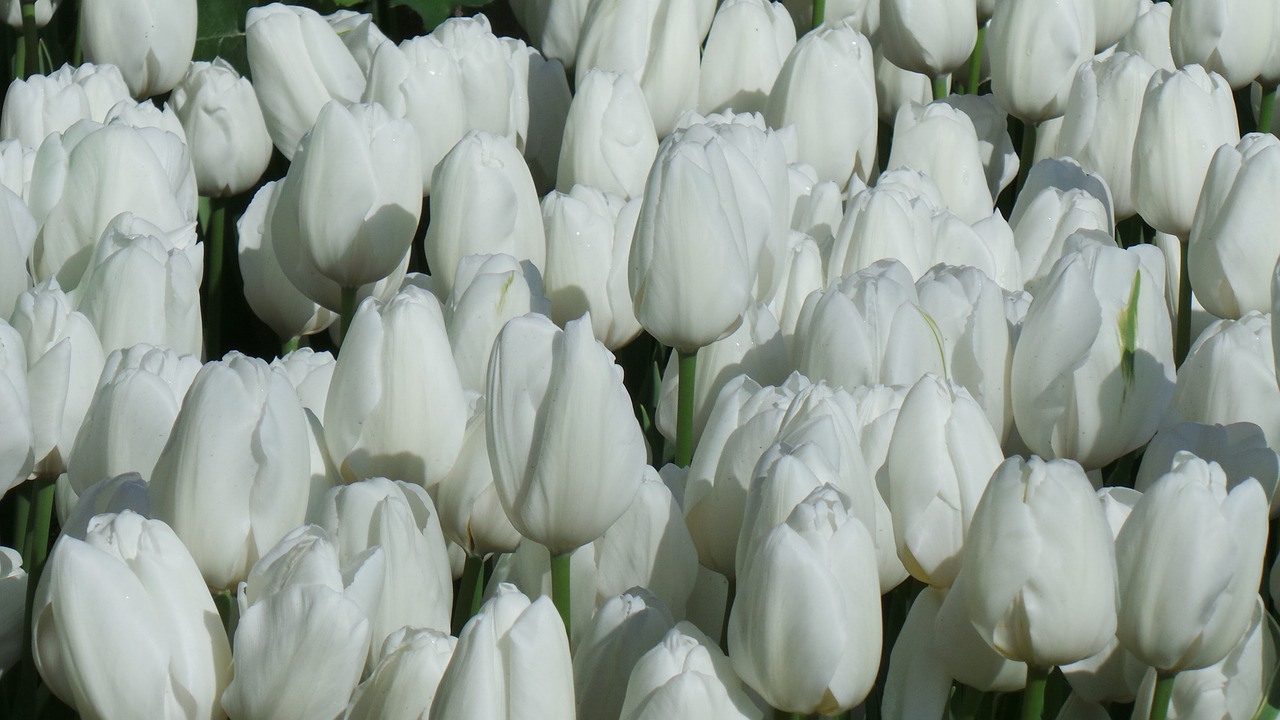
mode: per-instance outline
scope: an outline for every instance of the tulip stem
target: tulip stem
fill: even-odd
[[[1040,720],[1043,716],[1045,690],[1050,672],[1052,668],[1037,667],[1028,665],[1027,672],[1027,684],[1024,692],[1021,719],[1026,720]]]
[[[1258,119],[1258,132],[1265,133],[1271,132],[1275,102],[1278,90],[1280,90],[1280,86],[1275,86],[1268,88],[1264,88],[1261,99],[1260,109]]]
[[[722,650],[727,656],[729,652],[728,641],[729,626],[732,608],[735,600],[736,592],[736,578],[729,578],[727,588],[725,606],[722,621],[720,644]]]
[[[949,95],[948,79],[949,75],[943,75],[933,80],[933,99],[936,101],[941,100]]]
[[[1191,342],[1192,289],[1189,274],[1188,254],[1189,242],[1185,239],[1179,238],[1180,254],[1180,274],[1178,298],[1175,352],[1176,366],[1180,367],[1188,354]]]
[[[282,356],[298,350],[300,346],[300,336],[294,336],[282,343],[281,352]]]
[[[985,23],[978,27],[977,37],[975,46],[969,62],[968,84],[965,91],[969,94],[976,95],[979,93],[979,88],[981,81],[982,57],[984,52],[986,29]]]
[[[1034,122],[1023,121],[1022,151],[1019,158],[1020,165],[1018,171],[1016,188],[1019,194],[1025,184],[1035,156],[1037,132],[1037,126]]]
[[[812,28],[815,29],[819,28],[823,23],[825,19],[825,10],[826,0],[813,0],[813,9]]]
[[[206,245],[206,261],[207,273],[205,285],[206,297],[205,336],[205,354],[209,357],[221,357],[222,290],[223,268],[226,222],[226,202],[225,198],[209,197],[210,211],[208,232],[205,239]]]
[[[39,48],[38,31],[36,17],[36,0],[22,0],[21,5],[22,16],[24,57],[23,66],[19,73],[24,79],[39,73]]]
[[[214,594],[213,598],[229,642],[234,645],[235,634],[238,627],[239,617],[239,607],[236,593],[230,590],[224,590]]]
[[[1171,699],[1176,673],[1159,672],[1157,678],[1149,718],[1153,720],[1166,720]]]
[[[36,681],[37,674],[32,649],[32,624],[36,591],[48,552],[48,540],[55,495],[55,484],[53,478],[39,476],[27,483],[28,487],[30,514],[27,519],[26,535],[23,560],[27,576],[27,582],[22,629],[22,683],[20,693],[27,701],[35,703]]]
[[[678,467],[688,467],[691,463],[693,452],[693,430],[697,351],[678,350],[678,364],[677,447],[674,461]]]
[[[465,559],[463,572],[454,608],[451,627],[452,633],[455,637],[459,636],[466,623],[474,614],[478,604],[477,599],[483,596],[484,579],[484,561],[482,557],[468,554]]]
[[[343,287],[341,291],[340,337],[339,345],[345,342],[354,314],[356,310],[357,302],[356,298],[357,288],[349,288]]]
[[[571,638],[571,575],[570,571],[572,554],[568,553],[552,554],[550,562],[552,581],[552,600],[564,624],[567,637]]]

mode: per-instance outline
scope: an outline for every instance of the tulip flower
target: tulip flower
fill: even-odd
[[[653,648],[658,645],[675,624],[665,605],[653,594],[644,588],[636,587],[604,601],[579,641],[574,653],[574,681],[578,720],[615,720],[619,715],[625,696],[627,681],[638,661]]]
[[[129,90],[116,66],[87,64],[74,68],[68,64],[47,75],[32,75],[25,80],[15,78],[6,92],[0,119],[0,137],[18,139],[26,148],[37,149],[49,134],[64,132],[79,119],[105,122],[106,109],[129,97]]]
[[[565,68],[573,70],[582,22],[589,5],[589,0],[572,0],[568,3],[561,0],[514,0],[511,5],[516,18],[525,29],[534,44],[546,58],[559,60]]]
[[[286,158],[292,158],[303,135],[312,127],[325,104],[334,99],[349,103],[358,102],[365,88],[365,75],[337,34],[314,10],[304,7],[273,3],[265,6],[250,8],[245,19],[245,38],[248,60],[254,85],[268,130],[275,145]]]
[[[836,182],[843,190],[855,174],[863,183],[870,179],[876,156],[877,130],[877,108],[872,51],[867,39],[847,23],[823,27],[800,38],[785,61],[771,90],[765,116],[771,128],[796,125],[798,160],[814,167],[820,180]]]
[[[729,623],[730,660],[742,679],[775,708],[791,712],[835,714],[860,704],[872,687],[879,664],[881,627],[875,549],[866,527],[851,514],[847,498],[833,488],[823,487],[814,491],[762,540],[754,553],[747,558]]]
[[[529,99],[525,91],[528,84],[528,63],[523,44],[515,51],[492,33],[488,19],[482,14],[473,17],[448,19],[433,30],[430,37],[449,53],[457,67],[460,79],[467,130],[479,131],[506,138],[514,143],[521,143],[526,136],[529,118]]]
[[[196,36],[196,0],[89,0],[80,9],[79,35],[85,59],[94,63],[109,63],[117,66],[126,80],[131,94],[140,99],[167,92],[177,85],[187,71],[194,51]]]
[[[1019,166],[1019,159],[1009,135],[1008,116],[991,95],[948,95],[943,102],[965,113],[973,124],[978,137],[979,153],[984,166],[988,187],[993,198],[997,196],[1015,180]]]
[[[878,104],[880,123],[888,125],[892,124],[901,108],[911,102],[927,104],[933,100],[933,86],[928,76],[902,69],[886,59],[881,52],[874,56],[876,83],[876,93]]]
[[[34,466],[32,417],[27,379],[25,345],[21,334],[6,322],[0,322],[0,398],[11,411],[0,418],[0,497],[27,479]]]
[[[15,549],[0,546],[0,639],[0,677],[8,672],[22,656],[22,641],[28,580],[28,575],[22,566],[22,557]]]
[[[705,114],[733,109],[738,112],[763,112],[766,108],[769,93],[783,64],[796,42],[796,28],[782,3],[765,0],[731,0],[720,5],[712,21],[700,68],[698,111]]]
[[[1124,52],[1141,56],[1159,69],[1173,71],[1178,68],[1172,57],[1170,34],[1172,7],[1170,3],[1139,0],[1139,13],[1128,33],[1119,42],[1116,47],[1117,52]]]
[[[516,550],[522,538],[508,518],[499,501],[489,458],[485,416],[483,405],[468,420],[462,447],[458,459],[449,473],[440,480],[436,494],[442,532],[447,540],[461,547],[470,558],[482,558],[491,553],[510,553]]]
[[[36,0],[34,7],[35,18],[37,27],[42,28],[47,24],[60,5],[61,0]],[[23,27],[22,10],[23,3],[18,0],[11,0],[6,3],[5,23],[16,30],[21,31]]]
[[[916,170],[900,167],[884,174],[876,186],[860,191],[850,197],[844,216],[835,234],[827,266],[828,283],[836,282],[847,276],[864,271],[877,261],[893,259],[902,263],[913,279],[918,278],[934,263],[935,217],[941,213],[943,202],[936,185],[931,178]],[[909,174],[915,174],[907,183],[895,182]]]
[[[1275,506],[1277,502],[1275,491],[1280,474],[1280,457],[1268,444],[1262,428],[1249,421],[1222,425],[1212,425],[1193,422],[1184,422],[1165,426],[1159,431],[1145,450],[1134,484],[1137,491],[1144,492],[1157,480],[1172,469],[1178,453],[1182,451],[1190,452],[1203,460],[1218,463],[1227,477],[1227,487],[1230,491],[1250,477],[1257,480]]]
[[[571,321],[562,332],[544,317],[530,315],[510,321],[496,339],[489,368],[486,414],[490,457],[498,495],[513,525],[526,537],[546,546],[553,554],[564,554],[599,537],[627,509],[640,485],[644,463],[643,441],[617,368],[610,353],[591,335],[589,317]]]
[[[230,64],[218,57],[213,63],[195,62],[172,93],[172,101],[192,149],[193,162],[201,194],[207,196],[228,196],[244,192],[256,184],[270,159],[272,145],[258,100],[248,79],[242,78]]]
[[[220,698],[229,716],[254,720],[272,718],[284,720],[337,716],[346,705],[361,675],[369,648],[370,624],[366,614],[378,598],[378,590],[383,580],[383,549],[376,548],[344,568],[339,565],[338,553],[325,530],[306,524],[289,533],[256,562],[246,581],[240,584],[237,597],[240,615],[235,635],[235,677]]]
[[[972,178],[985,174],[974,124],[965,113],[946,104],[934,103],[924,106],[910,102],[898,112],[894,128],[895,141],[888,160],[888,168],[909,167],[924,173],[937,183],[944,204],[967,223],[972,224],[990,215],[994,204],[987,183],[972,182]]]
[[[1012,0],[996,4],[986,40],[991,66],[992,89],[997,100],[1009,113],[1030,124],[1037,124],[1063,115],[1074,78],[1079,67],[1093,57],[1097,30],[1093,0]],[[1032,161],[1024,156],[1023,163]]]
[[[1174,72],[1160,70],[1152,78],[1144,96],[1133,157],[1133,198],[1135,206],[1146,222],[1160,231],[1186,238],[1193,224],[1194,214],[1213,155],[1221,145],[1234,145],[1239,142],[1239,132],[1230,87],[1222,77],[1191,64]]]
[[[428,716],[439,682],[447,667],[456,645],[457,639],[436,630],[404,627],[393,633],[382,647],[382,655],[374,671],[353,693],[343,720],[414,720]]]
[[[151,477],[150,490],[155,516],[168,522],[187,545],[211,590],[229,589],[245,577],[254,563],[288,532],[302,523],[306,509],[309,470],[306,420],[296,394],[283,370],[272,370],[265,362],[232,352],[222,360],[206,364],[193,380]],[[256,450],[268,446],[273,450],[265,454]]]
[[[1174,469],[1152,485],[1137,504],[1116,541],[1120,594],[1118,637],[1125,648],[1147,664],[1166,674],[1206,667],[1222,660],[1247,630],[1261,574],[1267,534],[1267,498],[1256,481],[1247,480],[1228,493],[1225,476],[1220,467],[1186,454],[1177,458]]]
[[[575,185],[586,185],[630,199],[641,196],[658,147],[657,135],[640,87],[629,74],[592,69],[581,77],[567,114],[557,172],[556,187],[561,193],[569,193]]]
[[[409,285],[385,303],[365,301],[355,315],[331,382],[323,423],[327,446],[344,479],[350,481],[373,477],[385,477],[431,487],[450,471],[461,449],[466,420],[469,414],[451,352],[439,303],[429,292]]]
[[[558,60],[544,58],[535,48],[521,45],[508,47],[513,53],[512,63],[521,63],[514,55],[517,51],[526,53],[528,68],[528,87],[525,92],[529,99],[528,132],[522,139],[521,147],[540,195],[546,194],[557,183],[559,159],[572,96],[565,69]]]
[[[674,717],[711,717],[729,720],[761,720],[764,715],[735,673],[730,661],[710,639],[691,624],[683,621],[667,633],[660,643],[643,655],[632,670],[619,718],[623,720],[655,720]]]
[[[211,598],[190,553],[166,523],[127,512],[94,517],[83,540],[63,535],[54,547],[36,591],[32,619],[32,650],[36,666],[50,691],[85,717],[184,717],[216,719],[226,716],[218,698],[231,680],[231,650]]]
[[[432,705],[431,717],[484,720],[568,720],[575,717],[573,673],[567,636],[551,602],[545,597],[531,601],[510,585],[502,584],[461,633]]]
[[[889,62],[908,71],[923,74],[935,80],[948,75],[968,62],[977,41],[976,0],[889,0],[881,5],[880,34],[882,51]]]
[[[459,141],[436,168],[430,204],[431,220],[424,240],[426,259],[431,268],[434,286],[440,297],[448,297],[452,291],[459,261],[467,255],[506,254],[518,260],[528,260],[540,270],[545,266],[546,245],[537,192],[527,165],[511,140],[482,132],[472,132]]]
[[[1267,224],[1270,200],[1280,188],[1280,140],[1269,134],[1249,134],[1235,147],[1225,145],[1217,149],[1209,166],[1189,236],[1188,261],[1192,287],[1204,308],[1220,318],[1237,318],[1252,310],[1267,313],[1270,309],[1270,272],[1280,255],[1280,250],[1262,241],[1264,234],[1261,230]]]
[[[1161,423],[1173,388],[1172,332],[1164,297],[1162,257],[1154,249],[1141,246],[1128,250],[1091,244],[1064,255],[1054,266],[1030,305],[1014,352],[1011,379],[1014,417],[1021,436],[1032,451],[1043,456],[1073,458],[1087,468],[1097,468],[1146,443]]]
[[[591,68],[629,74],[644,93],[658,136],[664,137],[672,133],[682,112],[696,108],[698,103],[699,49],[702,37],[699,28],[700,3],[686,0],[643,0],[639,2],[625,2],[621,0],[604,0],[590,4],[582,21],[575,68],[575,84],[580,85]]]
[[[37,228],[35,220],[23,199],[4,187],[0,193],[0,248],[0,319],[11,316],[18,297],[32,286],[33,280],[27,268],[27,261],[36,238]]]
[[[943,600],[936,613],[933,630],[940,661],[946,673],[960,683],[985,692],[1012,692],[1026,688],[1030,675],[1026,664],[1009,658],[994,648],[983,636],[972,620],[967,601],[967,573],[963,568]],[[936,588],[927,588],[924,592],[934,592]]]
[[[508,320],[530,313],[550,315],[549,302],[543,291],[543,279],[529,260],[521,262],[506,254],[468,255],[459,261],[454,286],[443,307],[450,345],[463,389],[483,394],[493,341]],[[564,318],[562,322],[582,316],[580,312],[571,318]]]
[[[1113,216],[1110,197],[1105,183],[1099,176],[1088,173],[1070,159],[1041,161],[1031,170],[1019,195],[1009,221],[1021,266],[1021,274],[1026,288],[1034,294],[1064,252],[1068,238],[1081,231],[1101,231],[1100,235],[1112,236]]]
[[[1203,65],[1206,70],[1220,74],[1233,89],[1239,89],[1254,81],[1261,72],[1274,41],[1273,26],[1274,3],[1263,0],[1190,0],[1174,6],[1170,26],[1170,43],[1174,61],[1179,67],[1194,64]]]

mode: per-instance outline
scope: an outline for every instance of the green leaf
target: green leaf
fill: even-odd
[[[229,62],[243,75],[249,76],[244,30],[246,11],[260,3],[253,0],[198,0],[198,25],[196,42],[193,60],[208,61],[220,56]]]

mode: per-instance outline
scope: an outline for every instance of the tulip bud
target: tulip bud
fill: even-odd
[[[173,105],[191,146],[198,186],[203,196],[227,196],[241,193],[256,185],[270,159],[272,145],[258,100],[248,79],[242,78],[230,64],[218,57],[213,63],[195,62],[172,93]]]
[[[140,99],[167,92],[177,85],[187,71],[194,51],[197,27],[197,0],[88,0],[80,9],[79,36],[85,59],[94,63],[111,63],[119,68],[133,96]]]
[[[954,584],[943,599],[935,617],[934,629],[936,646],[946,673],[959,682],[985,692],[1010,692],[1025,688],[1027,681],[1027,664],[1010,659],[991,646],[971,620],[967,599],[967,573],[962,569]],[[935,588],[928,588],[923,592],[932,592]]]
[[[391,634],[382,647],[382,656],[369,678],[356,688],[347,707],[343,720],[407,720],[428,717],[439,683],[451,659],[457,640],[441,631],[405,627]]]
[[[888,61],[901,68],[933,78],[938,78],[950,74],[968,61],[977,39],[976,0],[889,0],[881,5],[880,45]]]
[[[714,17],[704,50],[700,71],[698,111],[704,114],[732,109],[738,112],[765,112],[770,91],[783,63],[796,43],[796,28],[782,3],[765,0],[731,0],[721,4]]]
[[[1170,33],[1172,5],[1166,2],[1153,2],[1153,0],[1140,0],[1139,14],[1131,28],[1116,46],[1116,52],[1124,52],[1140,56],[1159,69],[1174,71],[1178,68],[1172,57]]]
[[[1267,498],[1256,481],[1248,480],[1227,493],[1225,476],[1220,467],[1186,454],[1175,468],[1155,483],[1139,501],[1116,540],[1120,595],[1118,636],[1123,646],[1145,663],[1165,673],[1204,668],[1222,660],[1247,630],[1262,572],[1267,532]]]
[[[33,280],[27,268],[27,262],[36,239],[38,229],[33,216],[21,198],[5,187],[0,194],[0,318],[7,318],[11,316],[19,296],[31,288]]]
[[[965,113],[944,103],[932,103],[926,106],[910,102],[898,112],[894,128],[894,142],[888,162],[888,168],[909,167],[924,173],[936,182],[944,204],[967,223],[972,224],[991,215],[994,203],[986,182],[973,182],[977,176],[986,176],[973,123]]]
[[[1144,95],[1133,157],[1133,198],[1135,206],[1146,222],[1160,231],[1175,235],[1184,241],[1192,226],[1195,211],[1213,155],[1221,145],[1234,145],[1240,141],[1231,88],[1221,76],[1193,64],[1173,72],[1160,70],[1153,76]]]
[[[1144,492],[1157,480],[1172,469],[1178,453],[1182,451],[1190,452],[1203,460],[1218,463],[1227,477],[1227,487],[1230,491],[1249,478],[1257,480],[1272,501],[1273,507],[1277,505],[1276,493],[1277,481],[1280,474],[1280,456],[1268,446],[1263,430],[1252,422],[1242,422],[1225,425],[1212,425],[1193,422],[1184,422],[1165,426],[1159,431],[1145,450],[1134,484],[1137,491]]]
[[[0,400],[11,411],[0,417],[0,497],[27,479],[35,461],[33,454],[33,433],[31,409],[27,378],[25,344],[21,334],[6,322],[0,321]]]
[[[660,643],[642,656],[631,673],[619,718],[623,720],[656,720],[673,717],[712,717],[727,720],[761,720],[764,716],[735,673],[730,661],[711,640],[694,626],[687,623],[680,623],[666,634]]]
[[[447,297],[452,291],[459,261],[467,255],[506,254],[518,260],[528,260],[539,269],[545,266],[546,245],[537,192],[527,165],[511,140],[481,132],[471,132],[454,146],[436,168],[430,204],[431,220],[425,239],[425,253],[439,297]]]
[[[639,487],[644,465],[644,442],[612,355],[591,335],[589,317],[573,321],[562,332],[545,318],[532,315],[510,321],[496,339],[489,368],[486,416],[490,457],[499,498],[514,526],[526,537],[547,547],[552,554],[563,554],[597,539],[627,509]],[[528,413],[530,398],[536,398],[534,413]]]
[[[426,291],[408,286],[387,302],[363,301],[352,322],[330,384],[323,425],[328,449],[347,482],[376,476],[411,482],[430,488],[449,472],[460,452],[468,411],[450,348],[438,300]]]
[[[22,567],[22,556],[15,549],[0,546],[0,639],[0,677],[17,664],[22,655],[22,642],[28,579],[28,575]]]
[[[1270,310],[1270,273],[1280,255],[1280,249],[1264,241],[1271,200],[1280,189],[1280,140],[1269,134],[1249,134],[1235,147],[1225,145],[1217,149],[1209,166],[1189,237],[1188,258],[1192,288],[1206,309],[1220,318],[1237,318],[1250,311],[1266,312]]]
[[[592,68],[581,77],[567,115],[559,160],[556,188],[566,194],[576,185],[587,185],[628,199],[642,195],[648,173],[658,149],[657,135],[640,87],[630,75]]]
[[[231,651],[211,598],[190,553],[166,524],[126,512],[94,517],[83,540],[64,535],[54,547],[35,594],[32,622],[32,650],[35,663],[49,691],[86,717],[157,717],[178,716],[215,719],[225,716],[219,701],[231,678]],[[120,662],[121,654],[127,654],[129,662]]]
[[[1028,123],[1040,123],[1063,115],[1070,90],[1078,68],[1093,56],[1097,31],[1093,0],[1010,0],[997,4],[987,36],[987,50],[990,56],[992,88],[998,102],[1011,114]]]
[[[1009,135],[1007,115],[991,95],[953,95],[943,98],[944,103],[966,114],[973,124],[978,138],[979,154],[983,164],[988,187],[991,195],[994,199],[1015,180],[1020,164],[1019,159]]]
[[[533,43],[546,58],[558,60],[570,71],[574,67],[582,21],[590,4],[589,0],[513,0],[511,5],[517,19],[527,32]]]
[[[627,681],[640,658],[658,644],[674,625],[673,619],[661,600],[644,588],[636,587],[606,600],[596,613],[577,646],[574,657],[574,681],[579,720],[616,720],[625,699]]]
[[[78,120],[104,121],[107,108],[129,97],[129,90],[115,65],[96,66],[89,64],[74,68],[68,64],[47,75],[32,75],[25,80],[15,79],[6,91],[0,121],[0,137],[18,139],[26,148],[37,149],[50,133],[63,133]]]
[[[1170,27],[1170,41],[1173,58],[1178,67],[1194,64],[1203,65],[1206,70],[1220,74],[1233,89],[1240,89],[1252,82],[1261,72],[1273,43],[1273,18],[1275,3],[1265,0],[1190,0],[1174,5]]]
[[[451,292],[443,308],[450,345],[463,389],[483,394],[485,389],[486,375],[494,339],[509,320],[530,313],[548,315],[550,311],[548,300],[543,291],[543,281],[535,267],[528,260],[520,262],[505,254],[491,255],[469,255],[461,259],[457,266],[457,276]]]
[[[61,0],[35,0],[34,9],[37,28],[45,27],[60,4]],[[18,31],[23,29],[23,3],[19,0],[12,0],[6,3],[5,22],[11,27]]]
[[[272,370],[265,362],[231,352],[221,361],[206,364],[195,377],[150,479],[151,500],[156,518],[166,520],[191,551],[210,589],[228,589],[244,578],[253,564],[289,531],[302,523],[306,510],[309,470],[306,420],[295,392],[282,370]],[[273,448],[270,453],[259,452],[265,446]]]
[[[436,492],[442,532],[449,541],[459,546],[471,557],[482,557],[490,553],[512,553],[521,545],[521,537],[508,518],[499,501],[487,449],[488,442],[484,408],[479,407],[468,421],[461,451],[453,468],[440,482]]]
[[[1043,160],[1033,168],[1016,202],[1009,221],[1021,266],[1021,272],[1026,288],[1034,293],[1039,289],[1054,265],[1066,251],[1068,238],[1078,234],[1090,238],[1101,239],[1112,235],[1113,223],[1110,199],[1105,183],[1097,176],[1086,173],[1081,167],[1069,160]]]
[[[798,143],[797,160],[815,167],[819,179],[834,182],[843,189],[854,175],[865,182],[869,180],[875,164],[878,125],[874,67],[871,48],[866,38],[848,24],[823,27],[800,38],[785,61],[771,90],[765,116],[773,129],[795,124]]]

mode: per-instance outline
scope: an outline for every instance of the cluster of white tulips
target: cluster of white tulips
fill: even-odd
[[[0,113],[0,712],[14,718],[637,720],[827,716],[891,720],[1277,718],[1280,576],[1269,519],[1280,514],[1280,335],[1271,310],[1280,310],[1280,140],[1269,132],[1280,73],[1280,1],[1268,0],[508,0],[413,35],[411,8],[383,0],[245,6],[240,62],[192,56],[216,0],[4,0],[20,63]],[[68,32],[84,63],[47,67]]]

